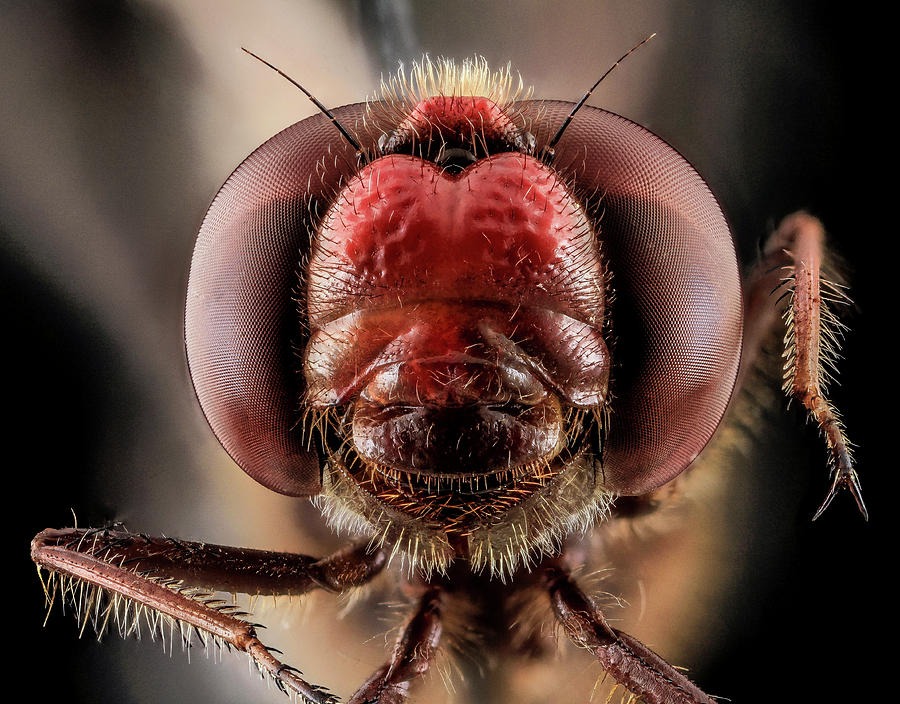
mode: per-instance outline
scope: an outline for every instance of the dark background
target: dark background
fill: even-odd
[[[889,612],[879,600],[880,543],[891,515],[873,419],[891,409],[875,333],[887,328],[878,279],[892,276],[883,242],[890,237],[887,187],[879,175],[886,155],[880,121],[887,49],[874,22],[808,2],[570,2],[551,7],[533,2],[280,2],[159,2],[0,2],[0,276],[8,421],[4,422],[10,524],[7,581],[13,585],[16,661],[7,662],[37,701],[279,701],[233,663],[192,665],[145,642],[76,640],[72,620],[54,613],[42,631],[42,594],[27,557],[27,542],[42,527],[71,525],[73,508],[82,526],[121,518],[135,529],[234,544],[318,552],[335,544],[323,531],[299,532],[295,502],[269,494],[231,465],[205,426],[189,386],[181,343],[181,314],[193,238],[212,195],[238,161],[277,130],[314,112],[302,96],[239,52],[242,44],[273,60],[331,106],[358,101],[374,91],[379,75],[424,52],[461,57],[481,52],[494,66],[510,60],[541,97],[575,100],[623,51],[654,30],[660,35],[631,58],[596,91],[591,103],[621,113],[659,133],[694,163],[721,201],[746,259],[780,216],[803,207],[822,217],[850,270],[855,302],[836,398],[853,440],[872,521],[865,525],[844,495],[815,525],[808,521],[826,490],[823,456],[815,431],[794,411],[761,444],[752,479],[754,515],[734,556],[748,576],[729,599],[715,630],[728,636],[704,653],[692,674],[708,690],[737,702],[862,700],[875,689],[875,635]]]

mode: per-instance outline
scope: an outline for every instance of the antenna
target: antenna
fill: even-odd
[[[570,123],[575,115],[585,103],[592,93],[605,78],[627,57],[643,45],[656,36],[656,32],[646,37],[641,41],[630,49],[613,64],[593,85],[584,95],[572,110],[547,147],[548,150],[552,150],[555,146]]]
[[[246,48],[242,47],[243,51],[267,66],[273,70],[303,92],[320,111],[330,119],[335,126],[352,147],[358,152],[362,151],[361,147],[358,143],[335,117],[321,102],[299,83],[275,66]]]

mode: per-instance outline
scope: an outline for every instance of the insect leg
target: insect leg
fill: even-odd
[[[777,301],[787,301],[782,313],[787,327],[785,340],[784,392],[802,403],[823,433],[828,450],[832,482],[825,499],[814,516],[818,518],[831,502],[840,488],[848,488],[864,518],[868,517],[843,425],[837,412],[826,398],[824,384],[833,368],[844,327],[829,309],[828,302],[848,303],[849,299],[840,285],[830,281],[823,275],[822,266],[825,233],[821,221],[806,213],[799,212],[785,218],[766,243],[762,260],[751,275],[747,290],[745,356],[751,361],[762,338],[771,327],[779,311],[770,294],[783,291]]]
[[[557,564],[546,568],[546,585],[554,611],[570,639],[578,645],[590,651],[613,678],[648,704],[715,704],[714,700],[703,692],[684,675],[636,639],[610,626],[601,611],[577,585],[565,568]]]
[[[307,556],[234,548],[145,536],[120,531],[67,529],[42,531],[32,542],[32,558],[38,567],[51,571],[48,578],[41,577],[50,606],[58,594],[74,608],[83,631],[89,619],[100,636],[112,620],[124,635],[138,633],[143,621],[154,636],[178,633],[187,645],[193,632],[205,643],[246,652],[264,675],[271,677],[279,688],[313,704],[332,704],[338,700],[324,688],[303,681],[298,670],[279,661],[256,635],[256,625],[240,618],[249,614],[191,584],[227,591],[240,591],[252,594],[302,593],[318,587],[336,591],[368,581],[384,566],[387,557],[377,552],[368,555],[364,546],[354,546],[319,560]]]
[[[317,588],[337,592],[367,583],[381,571],[386,563],[386,554],[381,550],[369,552],[366,543],[351,545],[322,559],[298,554],[247,549],[101,529],[48,529],[39,534],[32,542],[32,557],[36,563],[55,570],[53,564],[44,562],[44,555],[63,549],[90,554],[102,561],[137,570],[183,581],[191,585],[215,588],[220,591],[258,595],[302,594]]]
[[[441,610],[442,593],[440,587],[431,584],[424,593],[414,614],[396,643],[390,662],[375,672],[350,700],[350,704],[402,704],[406,702],[411,681],[427,672],[434,657],[442,633]]]

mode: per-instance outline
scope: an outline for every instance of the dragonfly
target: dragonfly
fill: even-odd
[[[196,394],[216,436],[243,471],[274,492],[313,499],[332,528],[355,538],[346,548],[326,557],[234,548],[104,528],[46,530],[31,547],[49,600],[69,600],[83,628],[133,630],[142,622],[154,632],[245,652],[269,681],[301,702],[333,703],[337,697],[263,644],[255,623],[218,592],[301,595],[314,590],[346,592],[392,572],[410,603],[409,615],[385,664],[355,690],[350,702],[405,702],[445,647],[522,657],[543,640],[543,625],[525,616],[542,609],[575,644],[589,651],[622,690],[647,702],[713,702],[713,698],[654,650],[609,621],[599,600],[579,584],[578,565],[596,558],[619,530],[651,518],[682,484],[755,373],[762,341],[774,332],[784,337],[784,391],[805,407],[826,440],[831,484],[819,513],[845,488],[867,515],[843,426],[824,389],[843,327],[832,309],[847,301],[846,289],[824,263],[824,227],[812,216],[799,212],[784,220],[767,242],[758,263],[742,278],[728,225],[714,196],[695,170],[667,143],[629,120],[584,103],[533,100],[509,70],[493,71],[478,58],[460,63],[426,60],[382,87],[382,99],[322,112],[274,136],[237,168],[214,200],[198,236],[187,299],[186,346]]]

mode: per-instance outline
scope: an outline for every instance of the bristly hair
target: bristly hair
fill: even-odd
[[[46,604],[45,624],[55,603],[59,603],[63,611],[70,610],[75,617],[79,630],[79,638],[85,633],[89,623],[98,640],[114,627],[122,638],[135,637],[139,640],[145,632],[153,640],[161,643],[164,651],[172,655],[178,642],[190,659],[191,650],[198,644],[204,649],[207,659],[221,661],[225,651],[241,652],[214,631],[195,624],[191,624],[115,591],[74,576],[37,565],[37,572],[43,588]],[[163,587],[182,597],[195,601],[202,605],[255,627],[263,627],[246,619],[252,615],[220,593],[200,587],[188,586],[181,580],[156,575],[131,569],[150,583]],[[249,662],[255,666],[261,678],[287,695],[291,704],[337,704],[338,699],[325,688],[313,685],[310,690],[313,700],[286,686],[279,673],[273,675],[261,667],[258,661],[250,657]],[[96,552],[89,542],[85,552],[105,561],[123,567],[125,558],[118,558],[104,547]],[[280,652],[263,645],[264,649],[271,652]]]
[[[395,74],[382,78],[378,94],[373,98],[400,107],[407,106],[412,109],[421,101],[434,96],[476,96],[488,98],[502,108],[518,100],[525,100],[531,97],[533,89],[525,86],[521,75],[513,71],[511,64],[492,71],[485,57],[475,55],[458,63],[452,58],[439,57],[435,59],[426,54],[418,61],[414,61],[408,75],[402,62]]]
[[[594,461],[582,457],[551,480],[545,488],[506,512],[503,519],[475,529],[468,536],[471,568],[476,573],[485,573],[506,583],[518,569],[531,570],[545,555],[557,553],[566,537],[586,531],[608,516],[614,496],[604,489],[600,480],[601,470]],[[429,577],[434,573],[445,574],[454,558],[454,552],[446,534],[439,529],[414,519],[380,502],[365,492],[340,464],[332,460],[327,463],[323,475],[323,492],[313,499],[332,529],[341,534],[369,536],[372,547],[392,546],[390,561],[397,559],[402,569],[411,574],[418,571]]]
[[[820,326],[818,332],[818,353],[816,361],[816,372],[818,380],[823,390],[827,390],[828,386],[835,381],[837,363],[840,357],[841,342],[847,328],[839,319],[828,303],[847,305],[852,302],[845,292],[845,286],[823,276],[819,277],[822,291],[819,308]],[[786,306],[783,315],[786,327],[784,359],[784,391],[790,393],[796,371],[796,345],[794,323],[794,302],[795,290],[791,284],[790,305]]]
[[[839,359],[842,340],[847,327],[838,317],[831,306],[852,304],[839,274],[826,260],[823,264],[819,279],[818,328],[811,331],[814,353],[812,368],[813,382],[824,399],[829,385],[835,382],[837,363]],[[797,304],[796,267],[788,267],[787,275],[782,284],[788,287],[785,295],[787,301],[782,313],[785,326],[783,363],[783,392],[790,398],[794,394],[798,369],[798,343],[795,322]],[[834,418],[834,424],[851,457],[852,444],[846,439],[844,425],[838,412],[826,399],[825,404]],[[834,469],[833,453],[829,453],[829,465]]]

